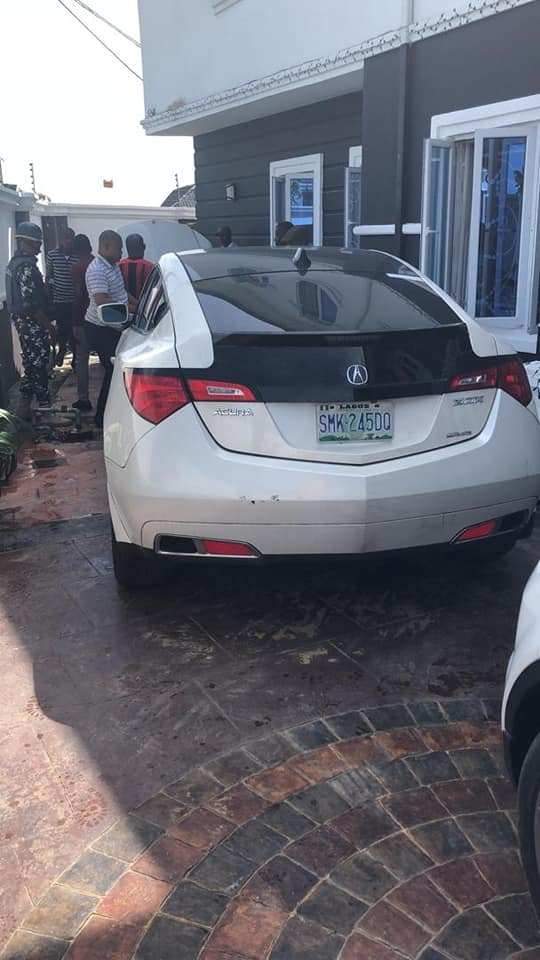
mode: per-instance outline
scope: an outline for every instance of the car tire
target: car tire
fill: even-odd
[[[519,835],[522,860],[534,905],[540,917],[540,834],[538,838],[538,854],[536,849],[535,828],[536,814],[540,789],[540,734],[538,734],[529,748],[521,770],[518,789]]]
[[[111,526],[111,542],[114,574],[119,585],[128,589],[142,589],[157,586],[165,582],[167,575],[164,562],[151,551],[132,544],[117,541],[114,532]]]

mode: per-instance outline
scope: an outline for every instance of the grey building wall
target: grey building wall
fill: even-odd
[[[237,243],[263,245],[269,243],[269,165],[271,161],[315,153],[324,153],[323,195],[323,220],[324,244],[342,245],[344,235],[344,170],[348,163],[349,146],[362,144],[362,94],[358,92],[195,137],[195,154],[197,213],[197,228],[212,239],[221,224],[230,224]],[[237,201],[226,201],[225,186],[232,183],[236,185]]]
[[[407,82],[409,47],[403,46],[367,60],[364,72],[364,129],[362,192],[362,223],[367,224],[396,224],[403,205],[403,165],[406,110]],[[399,252],[394,237],[364,237],[361,246],[372,247],[394,253]]]
[[[540,93],[540,2],[536,1],[413,44],[407,49],[405,63],[392,51],[367,60],[365,68],[364,97],[364,182],[363,205],[365,223],[419,222],[421,215],[421,199],[423,140],[430,135],[430,122],[433,115]],[[398,234],[395,238],[369,238],[370,244],[402,255],[417,263],[420,243],[417,237],[402,237]],[[399,153],[398,126],[398,93],[406,82],[405,112],[405,140],[402,164]],[[403,177],[403,192],[399,190],[398,178]]]
[[[396,223],[396,237],[365,237],[362,245],[377,247],[418,263],[419,237],[402,237],[401,223],[420,221],[423,148],[433,115],[540,93],[540,0],[535,1],[366,60],[363,91],[195,137],[198,227],[211,238],[222,223],[230,223],[238,243],[268,244],[269,235],[269,162],[319,151],[324,154],[323,243],[339,245],[343,242],[344,196],[344,173],[350,145],[363,144],[363,171],[362,222],[366,224]],[[225,185],[235,183],[238,199],[234,202],[225,200]]]

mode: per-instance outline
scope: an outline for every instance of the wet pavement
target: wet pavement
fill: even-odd
[[[48,468],[50,485],[1,536],[0,573],[0,946],[8,958],[138,960],[200,957],[206,960],[294,960],[299,957],[380,960],[421,956],[425,960],[520,956],[537,944],[537,934],[515,852],[514,796],[502,773],[496,716],[522,588],[540,555],[540,530],[497,564],[475,567],[430,560],[279,565],[260,569],[184,567],[167,587],[131,595],[119,590],[113,580],[100,466],[93,448],[90,468],[78,448],[59,445],[63,465]],[[60,519],[42,512],[42,499],[63,505]],[[29,490],[19,475],[18,497]],[[62,494],[55,484],[64,469]]]

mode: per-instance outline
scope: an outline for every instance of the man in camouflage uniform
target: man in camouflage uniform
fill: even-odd
[[[47,297],[42,275],[37,265],[37,259],[42,243],[42,232],[38,225],[28,221],[20,223],[15,234],[19,247],[6,268],[6,289],[8,310],[19,337],[25,376],[21,384],[21,395],[29,402],[35,397],[40,408],[50,406],[49,385],[49,361],[51,344],[54,340],[54,329],[47,315]]]

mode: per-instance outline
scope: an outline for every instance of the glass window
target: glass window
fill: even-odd
[[[147,331],[154,328],[166,311],[167,307],[163,291],[161,280],[161,276],[157,268],[149,277],[143,289],[136,312],[133,326],[141,331]]]
[[[451,200],[452,219],[450,237],[450,246],[451,252],[448,282],[448,291],[461,306],[465,306],[467,295],[467,279],[471,217],[474,158],[474,139],[455,142],[453,149],[453,188]]]
[[[350,273],[311,270],[308,277],[299,277],[296,271],[237,278],[229,276],[196,282],[194,286],[215,342],[237,334],[338,334],[431,329],[443,325],[460,323],[459,319],[447,304],[424,284],[405,276],[383,274],[376,277]]]
[[[518,281],[524,180],[526,156],[526,137],[486,137],[483,142],[480,194],[480,225],[478,243],[478,263],[476,293],[476,316],[482,318],[515,316],[517,307]]]
[[[168,310],[168,305],[162,288],[160,287],[157,295],[154,299],[148,313],[147,329],[150,330],[155,328]]]
[[[312,176],[310,177],[291,177],[289,182],[290,200],[290,219],[293,224],[297,226],[308,226],[313,229],[313,203],[314,181]]]
[[[271,162],[270,166],[271,188],[271,244],[276,245],[276,228],[281,224],[288,224],[290,245],[320,245],[322,241],[322,218],[321,201],[322,179],[322,155],[316,155]]]

